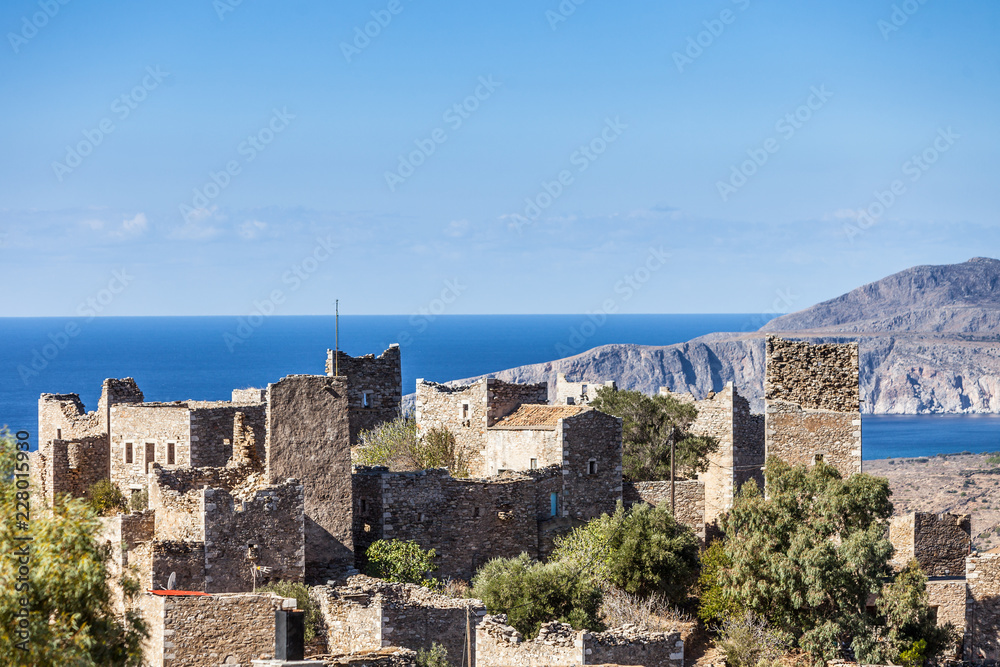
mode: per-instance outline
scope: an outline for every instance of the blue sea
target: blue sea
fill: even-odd
[[[335,347],[334,317],[273,317],[254,321],[233,317],[37,318],[0,318],[0,425],[37,434],[37,400],[40,393],[79,393],[88,410],[96,409],[102,380],[109,377],[134,377],[148,400],[227,400],[233,388],[265,385],[291,373],[323,374],[327,348]],[[716,331],[748,331],[757,329],[772,316],[755,314],[676,315],[610,315],[600,322],[587,315],[423,316],[341,316],[340,347],[350,355],[379,354],[392,343],[401,343],[404,394],[412,392],[417,378],[447,381],[560,358],[611,342],[666,346]],[[869,416],[863,420],[865,459],[1000,450],[1000,416]]]

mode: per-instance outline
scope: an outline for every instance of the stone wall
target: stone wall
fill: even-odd
[[[40,442],[39,448],[31,463],[36,470],[31,470],[38,494],[44,497],[47,505],[51,506],[56,496],[65,494],[79,498],[89,498],[89,487],[100,480],[108,478],[109,462],[106,439],[102,436],[75,441],[59,440],[49,440]]]
[[[489,378],[485,380],[487,387],[487,427],[491,427],[498,421],[514,411],[523,404],[548,404],[548,387],[546,382],[531,384],[523,384],[509,383],[493,378]]]
[[[889,538],[896,550],[891,564],[898,569],[905,567],[910,560],[916,559],[927,576],[932,577],[964,576],[965,572],[965,560],[971,549],[971,521],[969,515],[941,514],[913,512],[905,515],[892,517],[890,524]]]
[[[248,593],[224,595],[169,595],[145,593],[142,608],[152,631],[146,654],[146,663],[158,667],[194,667],[229,664],[249,665],[252,660],[273,658],[275,633],[275,611],[294,608],[295,599],[284,599],[271,593],[261,594]]]
[[[487,395],[487,380],[481,380],[473,385],[452,387],[418,379],[416,383],[415,414],[418,436],[423,437],[432,429],[446,429],[454,435],[457,447],[462,453],[471,476],[484,476],[495,473],[487,470],[486,463],[488,410]]]
[[[486,476],[498,474],[500,470],[513,470],[522,471],[541,468],[555,464],[561,464],[563,459],[562,448],[557,440],[555,429],[507,428],[494,427],[487,431],[487,442],[485,470]]]
[[[966,580],[963,578],[931,579],[927,582],[927,589],[929,605],[935,613],[938,626],[950,623],[958,630],[960,638],[966,634],[966,603],[967,597]],[[946,657],[957,658],[963,641],[959,639]]]
[[[563,451],[563,483],[562,514],[577,520],[586,521],[605,513],[612,512],[622,497],[622,420],[594,409],[588,409],[579,414],[560,420],[556,428],[556,437]]]
[[[264,443],[266,438],[265,407],[263,403],[253,405],[243,404],[237,405],[227,402],[196,402],[192,401],[188,403],[190,410],[191,467],[225,466],[232,456],[236,414],[242,414],[243,427],[250,430],[258,447],[257,455],[262,460],[264,456]]]
[[[587,405],[595,398],[598,390],[602,388],[617,389],[616,383],[612,381],[589,381],[571,382],[566,379],[565,373],[558,373],[553,396],[550,401],[554,405]]]
[[[127,496],[133,489],[147,489],[147,474],[151,472],[153,464],[157,463],[166,468],[191,467],[191,432],[190,411],[186,403],[143,403],[114,405],[110,409],[111,425],[110,465],[111,479]],[[174,463],[168,463],[170,446],[174,450]],[[131,463],[127,453],[131,447]],[[152,459],[148,457],[147,453],[153,453]]]
[[[677,521],[692,528],[703,544],[706,538],[706,502],[705,483],[701,480],[677,480],[676,485],[676,500],[675,517]],[[626,482],[623,486],[623,501],[627,507],[640,501],[655,506],[664,504],[669,508],[671,500],[671,481],[654,481],[652,482]]]
[[[470,627],[475,652],[474,632],[487,610],[480,600],[451,598],[412,584],[391,583],[359,575],[348,579],[344,585],[335,587],[327,586],[314,588],[311,595],[318,602],[326,626],[328,651],[337,654],[371,651],[392,645],[414,650],[429,649],[433,641],[445,646],[451,665],[461,665],[466,646],[466,626]]]
[[[326,372],[327,376],[333,377],[336,369],[340,376],[347,378],[351,445],[357,444],[360,431],[371,429],[383,422],[392,420],[400,414],[402,395],[401,358],[399,344],[394,344],[377,357],[371,354],[353,358],[342,351],[336,357],[339,368],[335,369],[335,351],[327,349]]]
[[[270,568],[268,573],[258,573],[257,585],[271,581],[303,581],[305,572],[304,489],[296,480],[288,480],[285,484],[257,491],[252,498],[237,503],[229,492],[223,489],[204,489],[200,491],[205,534],[206,592],[236,592],[252,590],[253,584],[251,569],[254,565]]]
[[[857,344],[816,344],[786,340],[769,335],[766,342],[765,402],[765,449],[767,457],[775,456],[793,465],[813,465],[819,460],[834,466],[845,477],[862,471],[862,440],[858,354]]]
[[[245,484],[252,469],[248,466],[215,468],[164,468],[157,464],[153,466],[149,491],[149,508],[156,510],[156,534],[159,539],[179,541],[203,541],[205,537],[202,510],[202,490],[207,487],[231,491]]]
[[[266,450],[266,477],[271,484],[281,483],[290,478],[298,479],[304,488],[306,579],[310,581],[324,581],[334,577],[353,565],[352,489],[347,379],[334,377],[294,375],[268,386]]]
[[[537,638],[526,640],[513,628],[507,625],[505,615],[486,616],[476,631],[476,667],[537,667],[548,666],[565,667],[579,665],[640,665],[646,667],[684,667],[684,645],[679,632],[663,633],[650,633],[628,626],[599,633],[573,630],[570,625],[556,622],[543,624]]]
[[[978,663],[1000,660],[1000,554],[980,554],[969,556],[966,560],[966,582],[968,591],[963,659],[968,662]]]
[[[794,403],[805,409],[852,413],[860,411],[858,343],[836,344],[823,344],[786,340],[776,336],[767,336],[766,344],[765,400]]]
[[[414,540],[424,548],[436,549],[437,577],[453,577],[469,580],[478,568],[492,557],[514,557],[523,552],[538,554],[538,539],[534,482],[530,476],[512,473],[486,479],[454,479],[443,469],[409,473],[390,473],[380,469],[358,468],[355,477],[356,504],[366,503],[368,521],[355,527],[355,532],[368,534],[367,543],[379,539]],[[373,523],[371,517],[381,513],[382,519]],[[381,480],[366,479],[367,475]]]
[[[241,404],[250,403],[248,404],[263,403],[266,401],[266,388],[244,388],[242,389],[233,389],[231,395],[231,402],[235,404]]]

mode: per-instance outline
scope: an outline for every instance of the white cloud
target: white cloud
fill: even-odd
[[[267,223],[257,220],[248,220],[239,225],[237,230],[239,235],[244,239],[251,240],[258,238],[267,227]]]
[[[145,214],[141,212],[130,219],[128,218],[124,219],[122,225],[122,231],[128,235],[135,235],[142,234],[147,228],[147,218]]]

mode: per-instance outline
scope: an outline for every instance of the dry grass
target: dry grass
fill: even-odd
[[[608,628],[613,628],[628,624],[634,625],[651,632],[664,632],[685,630],[694,623],[693,617],[689,614],[669,605],[663,597],[654,595],[648,598],[633,595],[614,587],[607,587],[604,591],[600,614],[602,620]]]

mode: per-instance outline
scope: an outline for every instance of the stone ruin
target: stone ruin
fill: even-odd
[[[596,388],[614,383],[557,380],[554,404],[549,405],[547,384],[513,384],[490,378],[458,388],[417,380],[415,415],[419,434],[447,427],[468,462],[470,478],[456,478],[446,470],[407,472],[351,467],[350,450],[361,431],[398,416],[402,391],[399,347],[393,346],[378,356],[353,357],[328,351],[325,375],[292,375],[261,389],[235,389],[230,401],[147,402],[132,378],[105,381],[97,411],[88,414],[75,394],[43,394],[39,402],[40,448],[32,457],[36,486],[50,502],[58,493],[84,497],[93,482],[108,478],[127,494],[148,493],[149,510],[106,519],[103,538],[112,546],[114,571],[132,570],[145,590],[201,593],[195,596],[147,593],[142,599],[157,631],[196,632],[188,625],[175,625],[166,607],[198,614],[233,606],[235,597],[271,580],[313,583],[325,618],[329,651],[403,664],[412,658],[390,647],[425,648],[430,626],[453,647],[470,646],[463,619],[468,617],[472,647],[484,665],[585,664],[682,664],[683,645],[675,635],[651,636],[626,628],[610,633],[577,633],[557,641],[564,629],[549,627],[541,640],[521,641],[472,601],[458,601],[351,575],[374,539],[408,539],[438,551],[438,576],[468,579],[489,558],[526,553],[543,560],[551,553],[555,538],[587,520],[613,510],[618,502],[670,502],[670,482],[623,483],[621,468],[621,421],[586,406]],[[751,414],[748,401],[730,384],[696,404],[699,414],[692,431],[720,439],[707,472],[676,483],[677,517],[705,540],[742,485],[752,481],[762,486],[765,456],[780,456],[794,463],[828,462],[847,474],[861,470],[857,346],[815,345],[768,338],[766,414]],[[165,634],[157,664],[195,664],[173,661]],[[979,654],[990,652],[982,632],[968,631]],[[958,600],[954,582],[944,582],[937,590]],[[976,572],[992,571],[985,560]],[[246,605],[272,606],[247,598]]]

